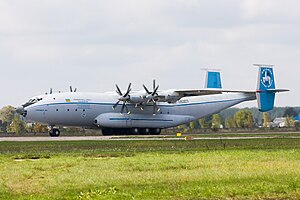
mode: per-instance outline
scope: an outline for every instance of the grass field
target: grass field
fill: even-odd
[[[300,199],[300,139],[275,138],[277,139],[220,140],[174,141],[99,141],[45,142],[0,142],[0,199]]]

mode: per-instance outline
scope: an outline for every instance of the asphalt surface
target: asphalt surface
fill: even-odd
[[[0,142],[7,141],[15,141],[19,142],[26,141],[99,141],[118,140],[122,141],[123,140],[142,140],[140,141],[147,140],[221,140],[219,139],[228,140],[249,139],[267,139],[278,138],[282,138],[284,137],[276,136],[251,136],[253,137],[248,136],[230,137],[231,136],[223,137],[191,137],[187,136],[177,137],[164,136],[160,135],[162,136],[69,136],[51,137],[47,136],[41,137],[43,136],[29,137],[0,137]],[[283,138],[287,138],[300,139],[300,136],[286,136]]]

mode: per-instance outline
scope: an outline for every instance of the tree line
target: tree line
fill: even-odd
[[[221,128],[232,129],[239,129],[248,128],[248,129],[260,127],[269,128],[272,121],[276,118],[282,117],[285,118],[285,127],[290,128],[294,127],[298,129],[299,127],[299,122],[295,122],[294,117],[299,115],[300,111],[300,107],[277,107],[271,111],[262,113],[256,108],[245,108],[241,109],[237,108],[230,108],[223,111],[218,114],[211,115],[192,122],[188,124],[177,127],[180,129],[184,129],[185,131],[189,131],[189,129],[208,129],[217,130]]]
[[[14,133],[18,135],[19,134],[28,132],[33,133],[38,133],[47,132],[48,130],[48,126],[37,123],[26,123],[19,114],[17,114],[14,107],[10,106],[6,106],[1,109],[0,110],[0,132]]]

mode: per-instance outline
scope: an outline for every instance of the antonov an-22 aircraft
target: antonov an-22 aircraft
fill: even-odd
[[[159,86],[153,82],[153,88],[151,91],[143,84],[143,90],[133,92],[129,83],[127,90],[123,92],[116,84],[116,91],[104,93],[85,93],[72,91],[64,93],[52,93],[35,97],[31,99],[21,107],[17,108],[17,112],[21,114],[28,120],[38,122],[49,125],[50,129],[49,135],[53,137],[60,135],[60,130],[55,127],[62,126],[76,126],[90,128],[101,128],[103,135],[124,134],[160,134],[161,129],[173,127],[191,122],[198,119],[221,111],[225,109],[245,101],[249,101],[257,99],[259,110],[263,112],[273,109],[274,105],[275,93],[289,91],[285,89],[275,89],[275,83],[273,71],[273,67],[269,65],[259,65],[257,90],[251,91],[224,90],[221,86],[220,73],[218,72],[207,73],[206,89],[179,89],[159,90]]]

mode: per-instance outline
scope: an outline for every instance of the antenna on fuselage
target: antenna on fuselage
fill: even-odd
[[[77,90],[77,88],[76,88],[73,90],[72,86],[68,87],[70,88],[70,92],[76,92]]]
[[[53,93],[53,89],[51,88],[50,87],[49,94],[52,94]],[[47,91],[45,94],[46,95],[48,95]]]

